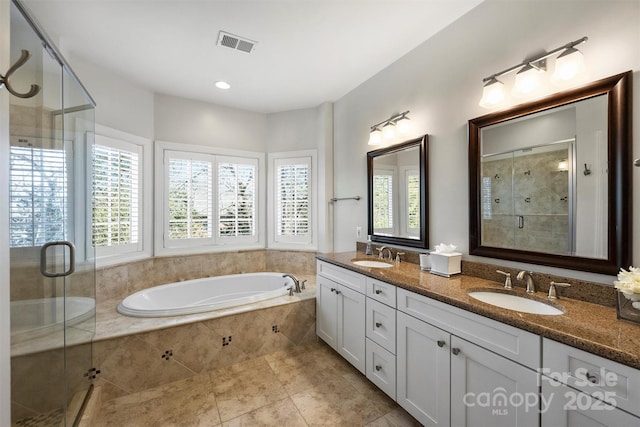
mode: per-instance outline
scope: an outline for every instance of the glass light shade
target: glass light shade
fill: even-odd
[[[569,81],[581,74],[584,69],[584,57],[580,51],[572,47],[567,49],[558,56],[555,63],[555,69],[551,80],[554,82],[560,83]]]
[[[385,139],[390,139],[394,138],[396,133],[395,129],[395,125],[389,122],[388,123],[384,125],[382,130],[382,134]]]
[[[368,145],[379,145],[382,141],[382,131],[378,128],[376,128],[370,132],[370,136],[369,138]]]
[[[405,116],[401,117],[396,123],[396,125],[397,129],[400,134],[405,135],[409,133],[411,129],[411,123],[409,118]]]
[[[538,70],[528,63],[516,74],[513,92],[514,96],[525,96],[531,94],[539,88],[541,84],[541,75],[543,72]]]
[[[230,84],[224,81],[219,81],[215,83],[215,86],[220,89],[225,90],[230,89]]]
[[[497,105],[504,101],[505,97],[504,84],[496,79],[497,78],[493,78],[484,85],[482,98],[478,104],[482,107],[489,108]]]

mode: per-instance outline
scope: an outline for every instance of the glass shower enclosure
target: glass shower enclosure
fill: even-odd
[[[94,250],[91,244],[91,183],[89,155],[93,143],[94,119],[94,103],[61,56],[19,1],[14,0],[11,6],[10,43],[12,64],[28,51],[29,59],[12,74],[9,116],[10,149],[9,210],[11,353],[11,417],[13,425],[71,426],[77,423],[92,387],[92,341],[95,331],[95,271]]]

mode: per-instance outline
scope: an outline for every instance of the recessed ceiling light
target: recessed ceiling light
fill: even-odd
[[[225,90],[230,89],[230,87],[231,87],[229,83],[223,81],[219,81],[215,83],[215,85],[217,88]]]

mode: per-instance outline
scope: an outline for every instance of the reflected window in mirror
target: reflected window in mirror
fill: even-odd
[[[369,233],[374,242],[388,243],[421,248],[428,248],[428,232],[427,165],[427,135],[423,137],[367,153],[368,166],[369,222]]]
[[[631,168],[630,73],[625,73],[538,101],[474,119],[469,122],[470,206],[470,254],[612,274],[631,261],[630,231],[631,227]]]

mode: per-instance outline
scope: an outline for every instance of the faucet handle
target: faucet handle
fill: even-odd
[[[306,289],[306,286],[305,285],[307,281],[307,279],[305,279],[301,281],[300,284],[301,289]]]
[[[396,254],[395,261],[396,263],[400,263],[401,262],[401,258],[400,257],[406,253],[402,252],[397,252]]]
[[[572,286],[568,283],[557,283],[552,281],[549,288],[548,299],[558,299],[556,286],[557,287],[561,287],[566,288]]]
[[[505,276],[504,288],[508,290],[510,290],[512,289],[512,285],[511,274],[507,272],[505,272],[501,270],[496,270],[496,272]]]

